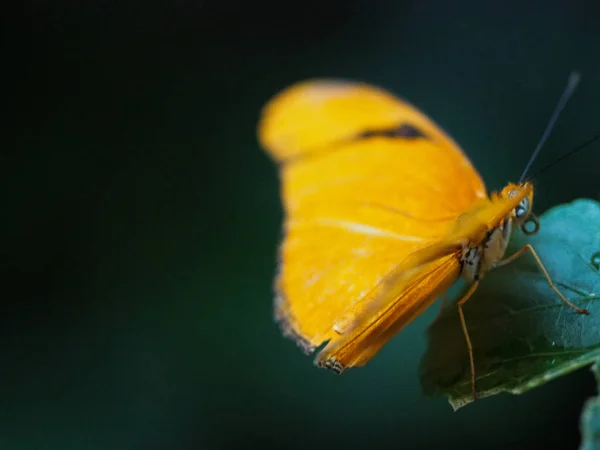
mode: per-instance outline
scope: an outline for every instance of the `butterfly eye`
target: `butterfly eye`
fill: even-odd
[[[515,211],[515,215],[517,219],[518,219],[522,218],[528,214],[530,208],[529,199],[526,197],[518,204],[514,211]]]

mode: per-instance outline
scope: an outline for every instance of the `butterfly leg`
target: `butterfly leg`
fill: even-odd
[[[477,395],[475,383],[475,367],[473,354],[473,350],[470,338],[468,332],[464,315],[462,308],[464,304],[471,296],[475,291],[479,283],[478,281],[475,281],[470,287],[466,294],[458,301],[458,311],[460,318],[463,332],[467,346],[469,357],[471,374],[472,390],[473,396],[473,400],[477,400]]]
[[[524,253],[529,250],[533,256],[538,266],[543,273],[550,287],[554,290],[564,303],[573,309],[578,313],[583,314],[589,314],[589,311],[586,309],[579,308],[570,302],[558,289],[554,284],[541,260],[531,245],[532,244],[528,244],[509,257],[502,260],[497,263],[496,266],[497,267],[507,264],[513,261]]]

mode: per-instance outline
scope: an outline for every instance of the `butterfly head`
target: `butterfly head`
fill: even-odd
[[[500,193],[500,197],[504,199],[518,201],[510,213],[510,217],[514,225],[518,226],[527,235],[535,234],[539,229],[539,223],[536,216],[532,213],[533,201],[533,185],[529,182],[524,182],[520,184],[515,184],[511,183],[504,188]]]

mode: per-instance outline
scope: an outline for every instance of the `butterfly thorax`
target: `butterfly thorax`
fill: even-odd
[[[526,232],[523,227],[530,217],[532,204],[533,190],[530,184],[526,183],[522,185],[510,184],[499,193],[493,193],[487,204],[483,202],[463,217],[461,226],[471,230],[459,254],[461,265],[461,276],[469,282],[478,281],[504,257],[514,225],[520,227]],[[499,220],[494,219],[499,214]]]
[[[502,259],[506,251],[510,238],[512,227],[512,221],[510,216],[504,219],[499,225],[490,229],[486,234],[482,242],[475,246],[464,245],[460,255],[461,269],[461,276],[469,282],[477,281],[483,277],[485,273],[492,269],[498,261]]]

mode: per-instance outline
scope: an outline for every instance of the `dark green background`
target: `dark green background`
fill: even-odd
[[[276,168],[256,145],[255,129],[260,107],[275,92],[305,77],[328,76],[358,79],[385,86],[423,109],[461,143],[492,190],[517,179],[537,141],[572,68],[582,72],[582,84],[561,118],[533,171],[600,132],[600,16],[590,2],[489,2],[408,1],[198,2],[103,2],[21,3],[19,13],[3,11],[3,126],[0,157],[2,190],[2,305],[0,331],[0,449],[115,450],[125,449],[334,448],[443,449],[448,448],[549,448],[576,448],[579,442],[578,421],[583,400],[596,391],[587,369],[520,397],[504,395],[478,402],[454,414],[444,399],[424,400],[419,390],[418,363],[424,349],[424,330],[438,310],[436,305],[385,347],[367,367],[337,377],[316,367],[289,341],[283,339],[271,318],[271,289],[281,218]],[[597,144],[547,171],[537,180],[536,213],[578,197],[599,198],[600,149]]]

